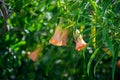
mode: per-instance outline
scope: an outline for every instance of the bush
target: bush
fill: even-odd
[[[107,0],[109,1],[101,0],[45,0],[4,0],[5,3],[0,3],[1,7],[1,13],[4,11],[2,6],[7,7],[8,17],[6,22],[5,16],[1,14],[0,24],[1,25],[0,30],[0,68],[1,73],[0,74],[0,80],[6,80],[10,79],[15,80],[97,80],[119,80],[120,70],[119,66],[117,62],[120,56],[120,44],[119,46],[120,40],[120,9],[120,0]],[[55,32],[55,28],[59,25],[64,29],[69,29],[68,37],[67,42],[67,46],[55,46],[49,43],[49,41]],[[80,34],[87,45],[79,51],[75,50],[76,45],[76,41]],[[32,61],[27,52],[33,53],[36,48],[40,48],[40,50],[36,61]],[[76,37],[76,29],[77,29],[81,32]],[[7,26],[4,24],[7,23]]]

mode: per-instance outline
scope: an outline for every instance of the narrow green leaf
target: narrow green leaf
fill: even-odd
[[[89,1],[94,9],[95,11],[96,13],[97,11],[97,7],[98,7],[97,3],[93,0],[89,0]]]
[[[104,16],[105,12],[110,5],[112,1],[110,0],[109,0],[103,4],[105,4],[103,7],[103,14]]]
[[[117,52],[115,56],[112,60],[112,80],[114,80],[114,75],[116,67],[116,64],[118,55]]]
[[[117,52],[114,52],[114,55],[112,59],[112,80],[114,80],[114,75],[116,67],[116,64],[118,56],[119,51],[116,51],[120,49],[120,46],[117,47],[119,48],[115,48],[116,50],[115,51]],[[116,46],[117,46],[117,45],[116,44]]]
[[[21,41],[12,46],[10,47],[14,49],[15,47],[20,46],[26,44],[26,41]]]
[[[99,60],[97,62],[94,67],[94,74],[95,76],[96,69],[98,64],[102,59],[105,55],[104,53],[102,56],[100,56]]]
[[[99,48],[97,48],[91,56],[87,65],[87,74],[89,75],[91,64],[96,55],[99,50]]]
[[[108,32],[106,28],[102,29],[104,30],[103,33],[103,34],[105,41],[106,42],[109,49],[113,57],[114,57],[114,52],[112,44],[112,41],[111,41],[107,32]]]
[[[117,64],[115,64],[116,62],[116,54],[114,53],[113,44],[112,46],[112,41],[111,41],[107,32],[108,32],[106,28],[102,29],[105,31],[103,33],[105,41],[106,42],[109,49],[111,53],[112,57],[112,67],[113,65],[112,72],[112,80],[114,80],[115,65]]]

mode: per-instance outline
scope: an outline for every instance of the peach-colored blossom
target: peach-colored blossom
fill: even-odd
[[[78,30],[76,30],[76,35],[79,35],[76,41],[76,50],[80,51],[82,49],[86,46],[86,43],[83,39],[81,35],[80,35]]]
[[[63,31],[61,35],[62,42],[62,46],[66,46],[67,45],[66,41],[67,43],[68,31],[69,33],[68,29],[67,29],[63,30]]]
[[[53,36],[49,41],[49,43],[57,46],[61,46],[62,44],[61,35],[62,31],[62,27],[61,26],[57,26],[55,30],[55,32]]]
[[[32,61],[36,61],[39,53],[40,52],[40,48],[38,48],[32,52],[28,52],[28,56]]]

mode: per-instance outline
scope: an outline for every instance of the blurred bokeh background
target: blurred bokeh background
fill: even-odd
[[[120,64],[119,60],[120,54],[120,0],[4,0],[4,4],[7,8],[8,16],[8,31],[4,30],[4,18],[1,12],[0,19],[0,80],[120,80]],[[60,18],[62,18],[62,28],[69,28],[69,32],[67,44],[65,47],[61,46],[62,47],[55,46],[49,43],[50,38],[53,36],[56,26],[60,23]],[[83,50],[77,51],[75,49],[76,44],[75,43],[74,34],[76,29],[79,29],[87,45]],[[28,56],[28,52],[31,52],[38,48],[39,46],[40,50],[36,61],[32,61]]]

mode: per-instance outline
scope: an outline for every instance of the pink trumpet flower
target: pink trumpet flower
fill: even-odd
[[[57,26],[55,30],[55,32],[53,36],[49,41],[49,43],[54,45],[57,46],[66,46],[67,44],[66,45],[68,34],[68,29],[64,29],[62,32],[62,27],[61,26]]]
[[[69,32],[68,29],[66,29],[62,32],[61,36],[62,40],[62,46],[66,46],[67,45],[67,41],[68,33]]]
[[[78,35],[80,35],[78,37],[76,41],[76,50],[80,51],[82,49],[86,46],[86,43],[83,39],[81,35],[78,34],[80,33],[78,32],[80,31],[76,30],[76,34]]]
[[[32,61],[36,61],[39,53],[40,52],[40,48],[38,48],[32,52],[28,52],[28,56]]]
[[[57,26],[55,30],[55,32],[53,36],[49,41],[49,43],[57,46],[61,46],[62,44],[61,38],[62,28],[61,26]]]

